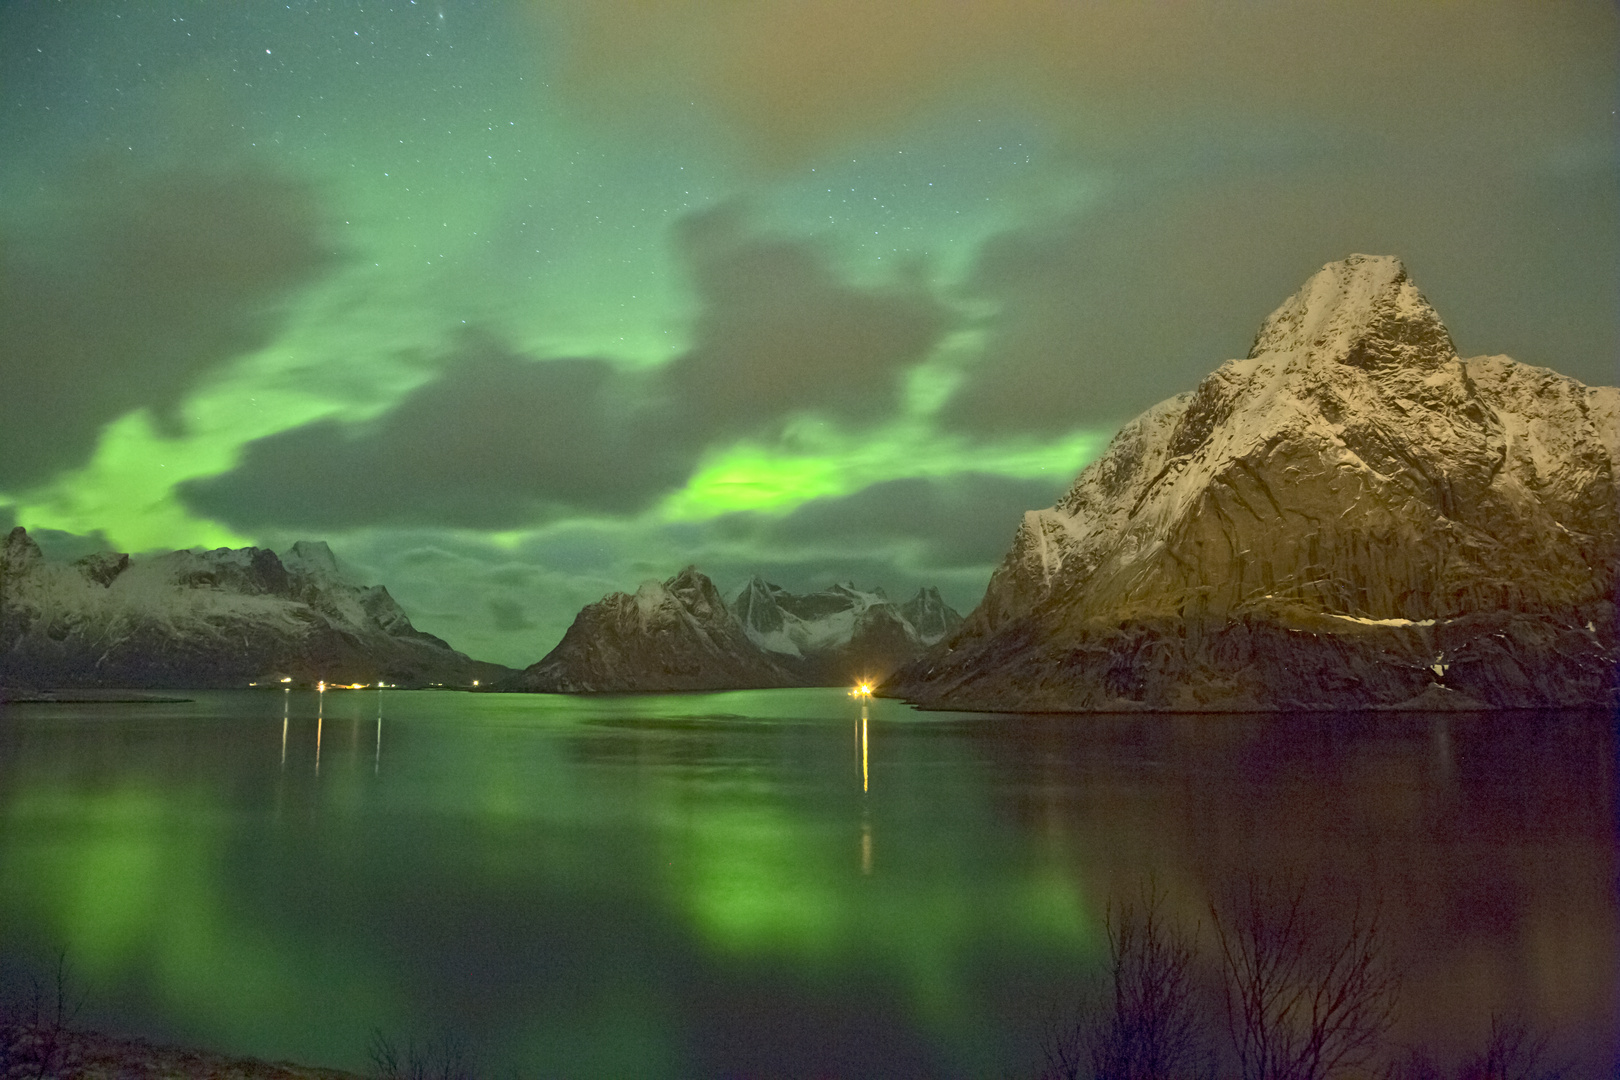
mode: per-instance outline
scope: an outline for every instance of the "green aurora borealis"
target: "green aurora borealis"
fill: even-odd
[[[1357,250],[1401,255],[1468,355],[1499,351],[1597,384],[1614,382],[1617,333],[1616,9],[1609,3],[1158,4],[1069,0],[806,0],[228,5],[173,1],[79,4],[23,0],[0,6],[0,510],[64,551],[100,542],[125,550],[327,539],[361,579],[386,583],[419,625],[478,657],[525,665],[551,648],[579,605],[695,561],[728,592],[755,570],[795,590],[849,578],[903,595],[932,582],[963,610],[974,604],[1024,509],[1048,505],[1121,421],[1245,351],[1258,322],[1320,264]]]

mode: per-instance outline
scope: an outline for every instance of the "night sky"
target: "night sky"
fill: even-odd
[[[847,579],[900,596],[934,583],[963,611],[975,604],[1025,509],[1048,505],[1124,420],[1246,351],[1261,319],[1322,264],[1356,251],[1401,255],[1466,354],[1503,353],[1595,383],[1615,383],[1620,295],[1616,115],[1620,23],[1612,2],[1367,1],[1329,5],[1205,0],[560,0],[554,3],[10,2],[0,11],[0,525],[22,523],[59,551],[267,545],[324,537],[361,581],[386,583],[418,625],[480,658],[527,665],[552,647],[580,605],[695,562],[729,593],[754,571],[797,591]]]

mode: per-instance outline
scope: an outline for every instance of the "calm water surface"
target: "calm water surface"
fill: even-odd
[[[1514,1013],[1555,1032],[1561,1052],[1589,1075],[1613,1075],[1617,1021],[1616,726],[1612,715],[1070,718],[926,714],[886,700],[863,706],[835,689],[662,696],[576,698],[385,691],[197,693],[189,704],[10,706],[0,712],[0,955],[11,983],[66,948],[92,1025],[265,1057],[365,1069],[368,1033],[460,1032],[491,1073],[579,1077],[1028,1076],[1038,1056],[1039,1029],[1097,970],[1107,900],[1151,875],[1175,917],[1197,922],[1212,899],[1248,877],[1362,883],[1383,899],[1387,945],[1406,971],[1401,1037],[1453,1053],[1482,1040],[1492,1012]]]

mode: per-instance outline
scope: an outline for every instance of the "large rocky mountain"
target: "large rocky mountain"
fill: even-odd
[[[1126,425],[1055,507],[1028,513],[981,603],[958,632],[889,679],[883,691],[931,706],[1023,710],[1186,710],[1457,706],[1515,707],[1605,705],[1616,701],[1616,586],[1620,571],[1620,389],[1598,388],[1500,356],[1459,359],[1447,330],[1396,258],[1357,256],[1324,267],[1265,321],[1247,358],[1227,362],[1194,390],[1159,404]]]
[[[516,688],[549,692],[654,692],[845,684],[860,679],[879,679],[960,624],[962,618],[945,604],[935,589],[925,589],[905,605],[894,605],[879,591],[865,592],[845,584],[800,597],[755,577],[728,606],[709,578],[690,566],[665,582],[647,581],[633,594],[615,593],[583,609],[556,648],[513,682]]]
[[[467,685],[511,674],[508,668],[473,661],[435,636],[418,631],[383,586],[359,587],[345,581],[326,543],[301,541],[284,554],[258,548],[181,551],[139,558],[107,551],[72,562],[49,560],[25,530],[16,527],[0,548],[0,684],[13,687],[229,688],[288,677],[298,683],[384,681],[406,685]]]

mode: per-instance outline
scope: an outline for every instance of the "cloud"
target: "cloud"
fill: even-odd
[[[167,428],[182,426],[173,410],[198,381],[225,362],[268,341],[277,324],[275,302],[332,262],[311,189],[279,175],[248,168],[173,171],[137,175],[104,164],[77,186],[67,185],[59,220],[24,231],[10,225],[0,240],[0,464],[0,485],[17,491],[86,461],[105,422],[145,407]]]
[[[1367,164],[1371,149],[1359,145],[1261,170],[1235,165],[1134,187],[1075,216],[1000,235],[985,243],[963,291],[997,311],[984,324],[986,346],[942,414],[942,422],[988,435],[1054,433],[1090,423],[1118,422],[1196,383],[1226,359],[1245,355],[1263,318],[1325,263],[1355,252],[1400,255],[1448,325],[1464,355],[1499,351],[1596,383],[1610,383],[1620,335],[1613,297],[1620,288],[1613,238],[1620,229],[1615,162],[1598,157],[1573,170],[1524,161],[1465,169],[1447,155]]]
[[[242,528],[285,526],[336,529],[375,524],[508,528],[562,514],[585,511],[633,513],[685,479],[700,448],[667,409],[640,400],[640,380],[599,359],[561,359],[537,362],[510,352],[493,339],[475,333],[436,379],[416,389],[380,419],[359,426],[325,419],[251,442],[233,472],[184,485],[181,496],[195,509]]]
[[[439,374],[378,419],[360,425],[326,419],[251,442],[231,473],[182,485],[181,496],[193,509],[239,528],[295,527],[337,529],[382,523],[507,529],[576,514],[633,515],[683,485],[708,448],[747,435],[770,438],[799,411],[822,411],[850,422],[875,421],[895,409],[902,372],[926,356],[945,329],[944,309],[918,293],[901,288],[857,288],[839,280],[814,242],[761,236],[746,229],[738,211],[726,207],[685,221],[678,246],[690,267],[700,304],[691,349],[657,370],[628,372],[601,358],[536,359],[514,353],[487,335],[471,334]]]
[[[1618,23],[1613,5],[1594,0],[1528,7],[1510,0],[1415,4],[1400,0],[1304,5],[1287,0],[1144,2],[1140,0],[884,0],[735,0],[648,0],[630,7],[607,0],[551,0],[540,9],[561,22],[565,81],[584,107],[657,115],[671,102],[697,102],[722,119],[763,162],[784,168],[848,142],[898,130],[922,116],[953,107],[1015,106],[1043,117],[1052,130],[1096,147],[1138,144],[1148,129],[1196,135],[1208,126],[1264,128],[1284,119],[1425,138],[1485,124],[1525,131],[1568,125],[1575,102],[1598,106],[1611,82]]]
[[[498,633],[511,633],[534,629],[535,623],[527,617],[521,604],[509,598],[490,598],[487,602],[493,627]]]
[[[719,527],[747,535],[764,550],[820,552],[914,547],[917,564],[941,568],[986,567],[1003,558],[1025,511],[1053,505],[1074,478],[1065,474],[1048,479],[1022,479],[983,473],[966,473],[943,477],[912,477],[877,483],[849,495],[811,500],[779,519],[737,514]]]
[[[741,207],[726,205],[682,220],[676,235],[678,251],[689,270],[701,305],[690,351],[673,362],[667,373],[672,398],[714,431],[758,429],[796,411],[828,411],[838,416],[869,420],[890,413],[895,408],[901,373],[925,358],[945,329],[946,312],[920,288],[856,288],[842,281],[830,266],[830,258],[810,241],[758,235],[749,230]]]

